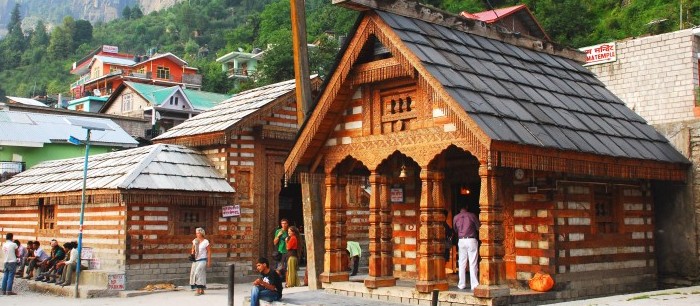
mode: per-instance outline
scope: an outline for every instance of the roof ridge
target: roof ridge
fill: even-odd
[[[580,63],[586,63],[586,58],[585,53],[573,48],[563,46],[558,44],[519,33],[508,32],[507,30],[492,26],[483,21],[471,19],[450,13],[440,9],[411,0],[387,0],[383,1],[369,0],[334,0],[333,3],[342,6],[359,11],[376,10],[424,21],[430,23],[439,25],[467,33],[472,34],[499,41],[520,47],[557,56],[565,57]]]
[[[143,159],[124,179],[117,187],[119,189],[128,189],[128,186],[135,181],[135,180],[141,173],[155,158],[163,149],[166,144],[155,144],[151,150]]]

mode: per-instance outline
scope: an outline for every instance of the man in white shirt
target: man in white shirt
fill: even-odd
[[[49,259],[51,257],[41,248],[39,240],[34,241],[34,257],[30,261],[27,271],[27,275],[24,279],[30,279],[34,276],[33,272],[35,268],[40,267],[40,264]]]
[[[14,243],[12,233],[6,233],[6,242],[3,244],[2,249],[5,257],[4,262],[4,273],[2,281],[2,295],[16,295],[16,293],[12,291],[14,276],[17,268],[18,248],[17,244]]]

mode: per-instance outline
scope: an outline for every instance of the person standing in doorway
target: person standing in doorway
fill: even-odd
[[[3,245],[2,248],[4,255],[4,275],[2,281],[2,295],[17,295],[12,290],[14,278],[17,266],[18,251],[18,247],[13,240],[13,233],[6,233],[6,241]]]
[[[298,239],[299,233],[296,227],[292,226],[288,230],[288,234],[289,236],[286,243],[287,253],[287,268],[286,287],[295,287],[301,285],[298,278]]]
[[[279,275],[283,277],[286,275],[287,265],[287,252],[286,243],[289,236],[288,234],[289,224],[287,219],[281,219],[280,223],[280,227],[275,232],[275,237],[273,241],[277,252],[274,256],[274,260],[276,261],[275,269]]]
[[[473,290],[479,285],[478,278],[478,244],[477,235],[480,224],[478,219],[475,214],[469,212],[464,207],[460,209],[460,213],[455,216],[453,220],[453,225],[459,239],[458,242],[459,257],[458,255],[459,276],[458,289],[466,289],[466,271],[467,259],[469,263],[470,281],[471,290]]]

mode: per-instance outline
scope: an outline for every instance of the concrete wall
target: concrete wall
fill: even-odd
[[[609,63],[588,66],[609,89],[632,109],[652,124],[666,123],[687,120],[695,118],[693,111],[695,104],[694,90],[699,85],[698,72],[698,52],[700,52],[700,37],[693,35],[692,30],[684,30],[676,32],[621,41],[617,41],[617,61]]]

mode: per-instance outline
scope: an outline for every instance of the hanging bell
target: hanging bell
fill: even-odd
[[[406,166],[402,164],[401,169],[399,176],[400,179],[405,179],[407,176],[406,170]]]

